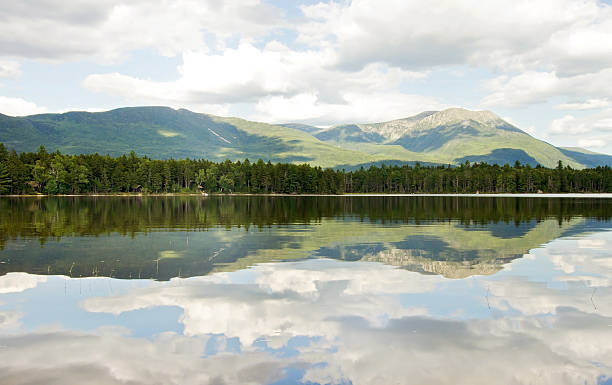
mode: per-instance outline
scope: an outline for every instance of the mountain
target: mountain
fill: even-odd
[[[394,146],[396,159],[404,156],[409,157],[406,152],[429,155],[431,161],[446,164],[462,163],[466,161],[495,163],[500,164],[513,163],[517,160],[534,166],[538,164],[553,167],[561,160],[565,164],[574,167],[589,167],[597,164],[612,164],[612,157],[606,155],[574,150],[560,149],[533,137],[489,111],[471,111],[459,108],[453,108],[441,111],[429,111],[407,118],[372,124],[340,125],[320,130],[313,133],[316,138],[343,148],[358,150],[371,154],[379,154],[383,148]]]
[[[66,153],[99,153],[117,156],[132,151],[155,158],[199,158],[203,157],[217,161],[228,159],[262,159],[274,162],[307,162],[323,166],[334,166],[339,159],[341,163],[355,164],[364,160],[363,154],[356,151],[341,149],[321,141],[298,129],[248,121],[236,118],[226,118],[192,112],[184,109],[176,110],[166,107],[134,107],[94,113],[82,112],[71,112],[60,114],[44,114],[17,118],[0,115],[0,140],[10,149],[21,151],[35,151],[41,144],[51,151],[59,150]]]
[[[456,108],[439,111],[427,111],[411,117],[378,123],[340,125],[324,128],[295,123],[275,125],[228,117],[221,117],[165,107],[131,107],[102,112],[69,112],[61,114],[44,114],[21,117],[12,117],[0,114],[0,140],[10,149],[21,151],[35,151],[41,144],[51,151],[59,150],[65,153],[95,153],[119,155],[131,152],[156,158],[206,158],[216,161],[260,158],[274,162],[305,162],[325,167],[357,167],[364,165],[386,163],[458,164],[466,161],[504,164],[516,162],[553,167],[560,161],[575,168],[612,164],[612,156],[574,148],[558,148],[531,136],[489,111],[472,111]]]
[[[585,165],[587,167],[596,167],[600,165],[612,165],[612,156],[598,153],[575,147],[567,147],[565,148],[559,148],[560,151],[566,155]]]

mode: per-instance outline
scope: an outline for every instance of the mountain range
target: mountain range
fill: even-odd
[[[64,153],[98,153],[116,156],[132,152],[154,158],[206,158],[214,161],[251,159],[278,162],[308,163],[324,167],[352,168],[372,164],[401,164],[419,162],[423,164],[458,164],[467,161],[503,164],[518,161],[525,164],[555,167],[560,161],[575,168],[594,167],[600,165],[612,165],[612,156],[592,152],[578,148],[560,148],[535,138],[489,111],[470,111],[459,107],[438,111],[427,111],[411,117],[378,123],[340,125],[324,128],[294,123],[275,125],[228,117],[222,117],[166,107],[129,107],[103,112],[70,112],[59,114],[43,114],[20,117],[12,117],[0,114],[0,140],[7,148],[19,151],[35,151],[42,144],[50,151],[59,150]]]

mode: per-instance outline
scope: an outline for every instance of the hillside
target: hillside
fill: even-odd
[[[95,153],[121,155],[131,151],[154,158],[206,158],[216,161],[260,158],[274,162],[308,163],[325,167],[343,167],[350,168],[373,164],[390,163],[458,164],[466,161],[504,164],[518,161],[533,165],[556,166],[559,160],[576,168],[612,164],[612,156],[574,148],[558,148],[532,137],[489,111],[472,111],[456,108],[440,111],[429,111],[407,118],[373,124],[351,124],[322,128],[300,124],[274,125],[192,112],[184,109],[176,110],[166,107],[134,107],[94,113],[84,112],[71,112],[60,114],[44,114],[21,117],[11,117],[0,114],[0,140],[10,149],[21,151],[35,151],[41,144],[51,151],[59,150],[65,153]]]
[[[394,146],[395,159],[407,156],[406,152],[426,154],[435,162],[446,164],[462,163],[466,161],[495,163],[500,164],[513,163],[517,160],[534,166],[539,164],[553,168],[560,159],[565,164],[574,167],[591,167],[595,165],[612,163],[612,157],[606,155],[560,149],[540,140],[536,139],[489,111],[471,111],[459,108],[454,108],[441,111],[427,111],[412,117],[379,123],[346,125],[336,126],[313,132],[314,137],[343,148],[351,148],[371,154],[379,154],[381,150]]]
[[[363,154],[355,151],[341,149],[320,141],[305,132],[291,128],[247,121],[236,118],[224,118],[211,115],[195,113],[184,109],[176,110],[166,107],[134,107],[94,113],[82,112],[70,112],[62,114],[44,114],[17,118],[0,115],[0,140],[10,149],[21,151],[35,151],[41,144],[51,151],[59,150],[68,154],[91,153],[109,154],[116,156],[134,151],[138,154],[158,158],[206,158],[217,161],[260,158],[274,162],[306,162],[323,166],[334,166],[337,162],[351,164],[358,163],[364,160]],[[366,157],[367,162],[377,157]]]

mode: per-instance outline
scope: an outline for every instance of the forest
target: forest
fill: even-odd
[[[174,159],[160,160],[137,156],[134,152],[117,157],[95,154],[68,155],[57,152],[49,153],[42,145],[36,153],[8,151],[0,142],[0,194],[34,194],[179,193],[202,192],[213,193],[301,194],[388,193],[612,193],[612,169],[608,166],[579,170],[563,165],[561,160],[556,168],[534,167],[516,162],[512,165],[491,165],[484,163],[430,166],[415,165],[373,166],[351,170],[325,169],[304,164],[272,163],[261,160],[227,161],[217,163],[202,159]]]

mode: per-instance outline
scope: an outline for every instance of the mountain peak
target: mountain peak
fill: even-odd
[[[406,118],[379,123],[367,124],[358,125],[361,129],[367,132],[379,134],[391,141],[396,140],[406,135],[416,132],[420,132],[443,126],[456,125],[470,126],[474,124],[485,127],[502,129],[507,131],[522,132],[517,128],[506,122],[497,115],[490,111],[473,111],[462,108],[451,108],[440,111],[428,111]]]
[[[498,121],[504,121],[499,116],[488,110],[474,111],[461,108],[451,108],[439,111],[424,118],[423,120],[428,120],[431,122],[442,122],[446,123],[460,121],[472,120],[481,123],[488,123]]]

